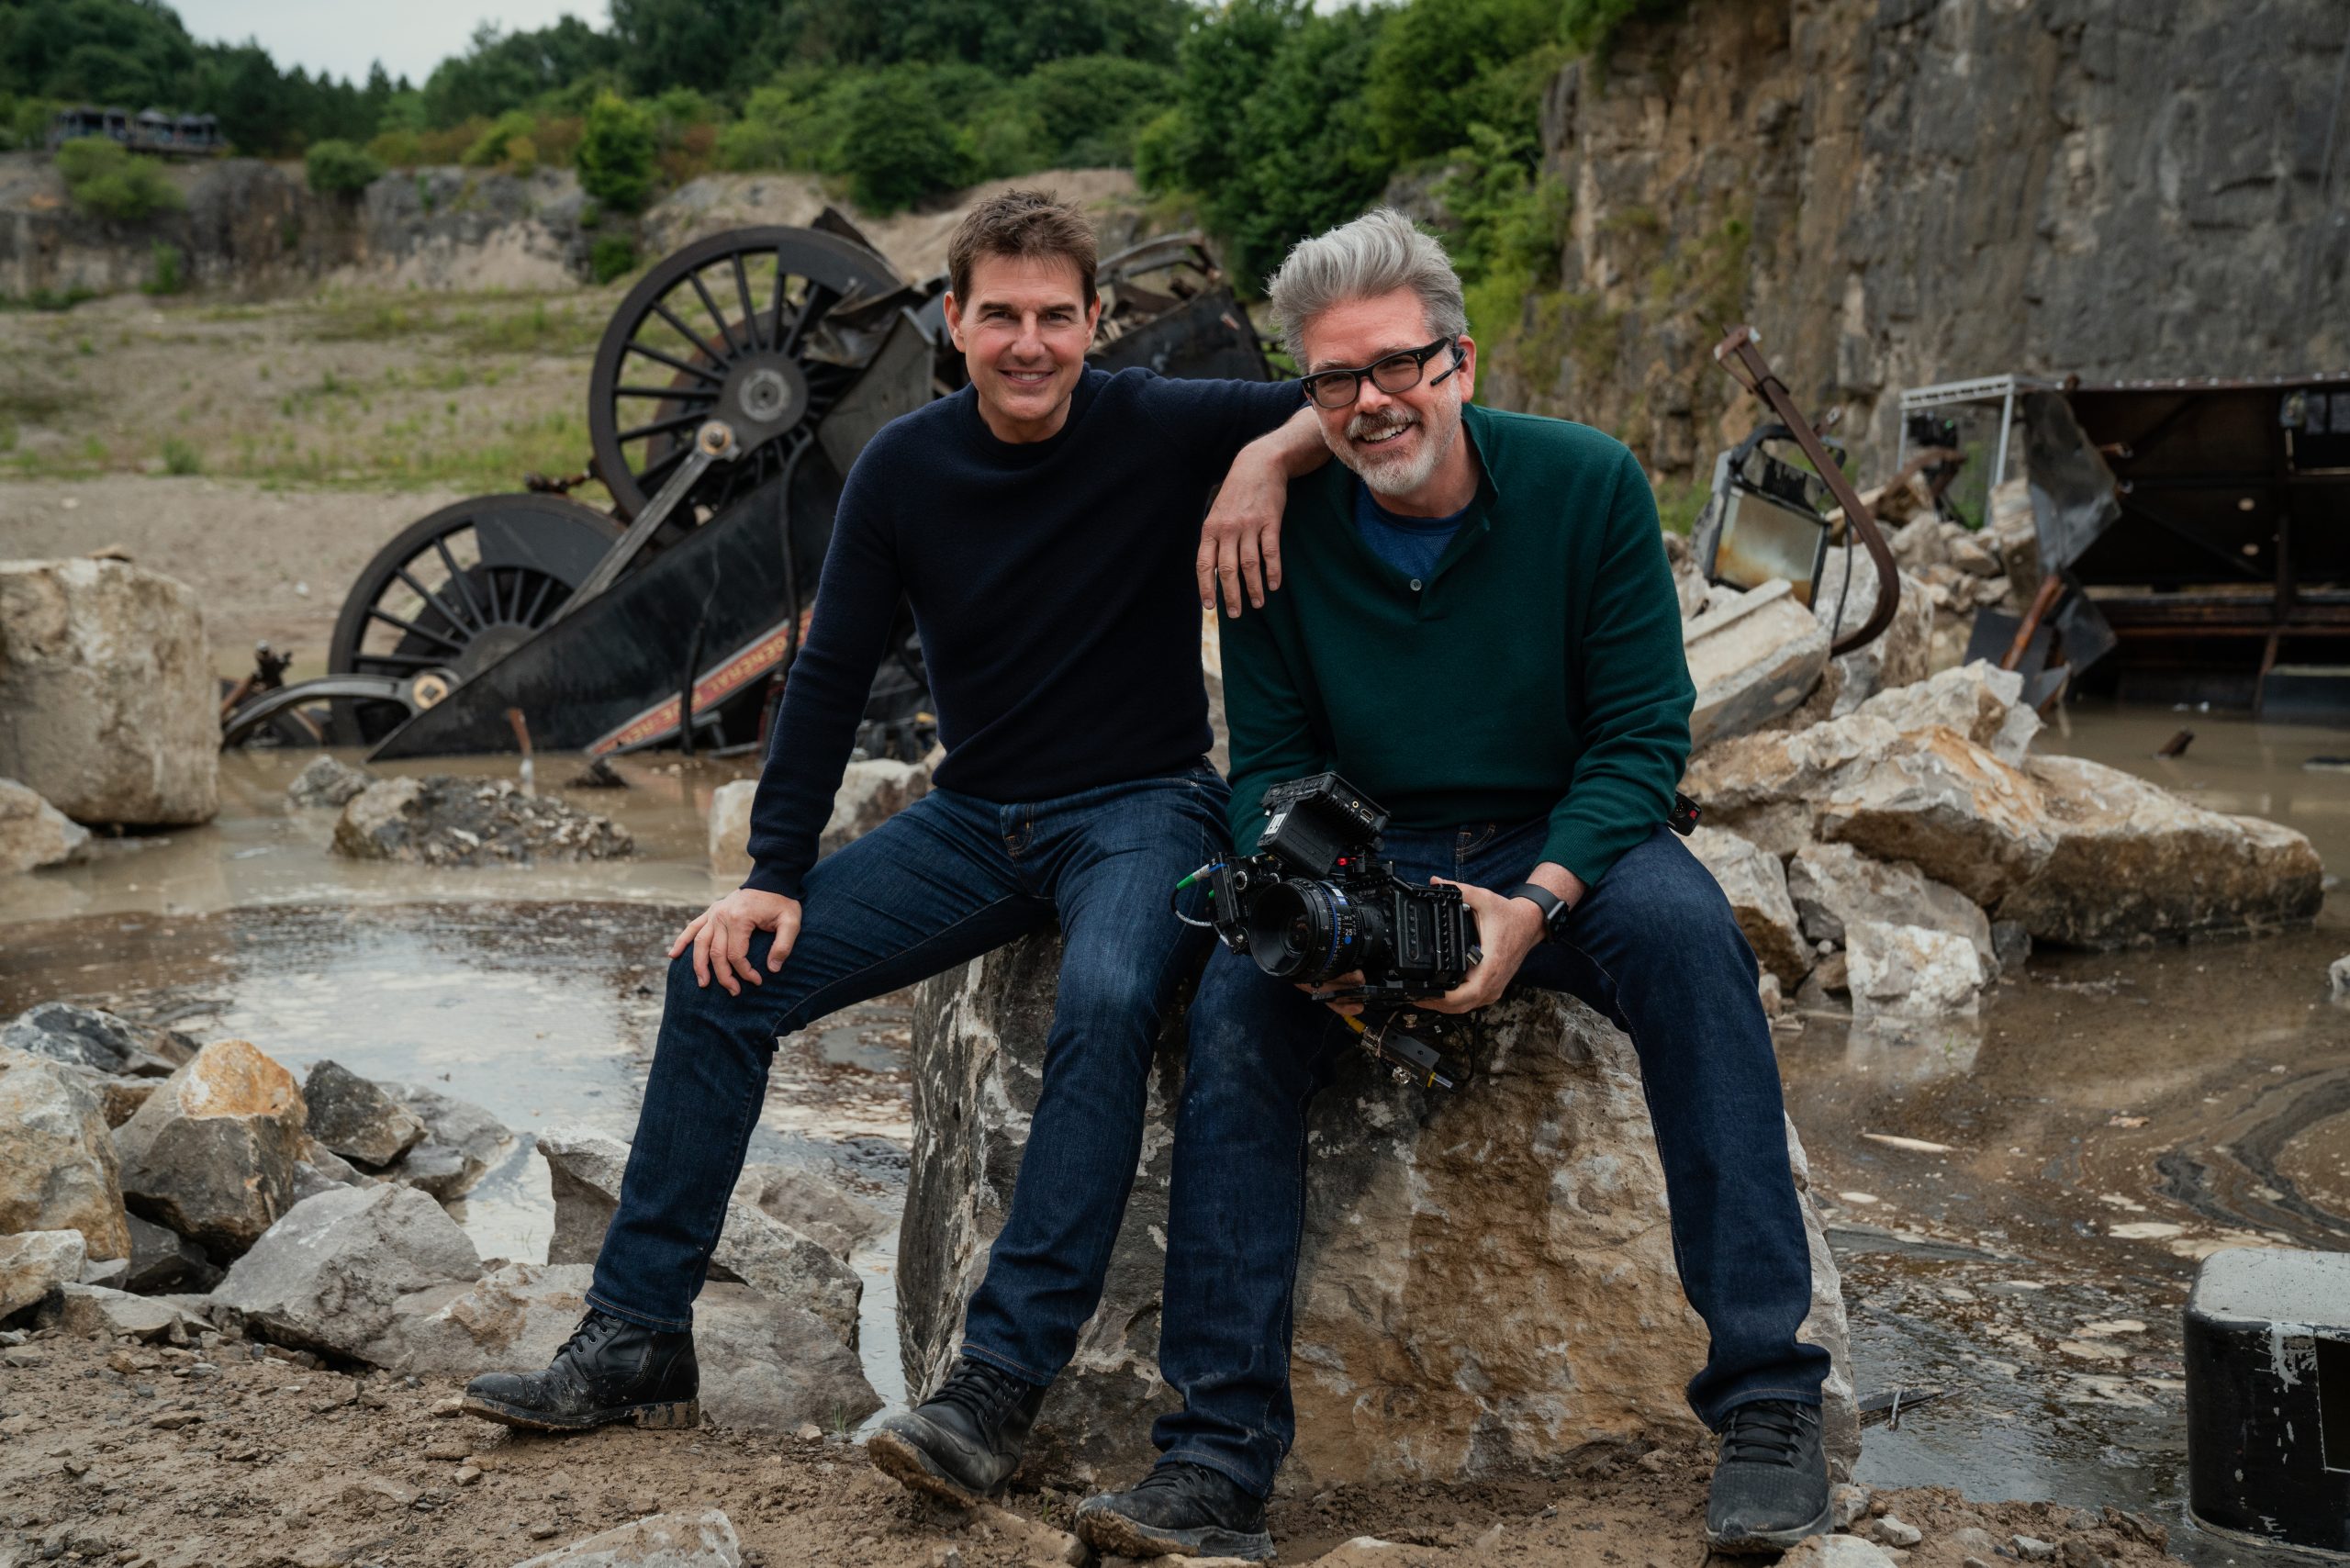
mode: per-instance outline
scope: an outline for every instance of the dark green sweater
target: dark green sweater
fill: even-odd
[[[1463,419],[1483,471],[1478,497],[1433,574],[1420,588],[1370,550],[1353,524],[1353,474],[1336,461],[1291,487],[1282,540],[1284,586],[1259,610],[1220,621],[1232,767],[1232,824],[1240,846],[1254,846],[1270,785],[1333,767],[1411,829],[1550,817],[1543,859],[1561,863],[1592,886],[1666,816],[1688,752],[1693,689],[1685,663],[1677,599],[1646,476],[1622,443],[1583,425],[1469,406]]]

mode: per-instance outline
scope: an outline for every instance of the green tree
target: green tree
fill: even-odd
[[[311,191],[323,195],[352,196],[359,193],[386,173],[385,165],[375,157],[345,140],[329,138],[315,144],[306,153],[306,180]]]
[[[1531,140],[1541,92],[1565,56],[1557,38],[1558,0],[1414,0],[1390,15],[1372,57],[1365,94],[1382,149],[1398,161],[1442,153],[1465,143],[1472,124],[1485,123],[1512,132],[1522,129]]]
[[[101,136],[69,140],[58,150],[56,163],[76,208],[114,220],[133,221],[185,207],[185,197],[151,160],[133,154],[115,141]]]
[[[1060,166],[1125,166],[1134,162],[1136,140],[1142,127],[1174,102],[1179,81],[1168,66],[1108,54],[1090,54],[1046,62],[1019,83],[1018,98],[1034,117],[1044,140],[1040,153],[1045,162]]]
[[[576,157],[582,189],[603,207],[631,213],[643,208],[654,184],[656,140],[652,117],[642,107],[612,93],[603,93],[588,107],[583,137]]]
[[[893,212],[972,180],[977,162],[968,136],[955,125],[953,83],[918,66],[899,65],[878,72],[844,87],[838,165],[852,178],[852,196],[861,207],[877,213]]]

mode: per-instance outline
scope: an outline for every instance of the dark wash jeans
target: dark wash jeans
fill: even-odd
[[[1810,1305],[1809,1258],[1785,1141],[1781,1088],[1767,1023],[1757,997],[1757,964],[1717,882],[1662,824],[1578,904],[1565,943],[1538,945],[1520,968],[1520,981],[1577,994],[1627,1031],[1636,1048],[1667,1183],[1673,1249],[1685,1294],[1712,1333],[1708,1361],[1687,1387],[1693,1409],[1711,1427],[1740,1404],[1768,1397],[1817,1405],[1829,1357],[1795,1337]],[[1161,1372],[1186,1403],[1153,1428],[1163,1463],[1183,1459],[1214,1468],[1262,1496],[1295,1435],[1289,1380],[1292,1300],[1307,1179],[1306,1110],[1314,1094],[1359,1045],[1337,1016],[1245,958],[1219,949],[1209,962],[1189,1016],[1190,1051],[1175,1146],[1160,1350]],[[1539,859],[1548,824],[1539,821],[1511,827],[1480,824],[1442,832],[1389,831],[1384,850],[1407,880],[1436,875],[1499,890],[1522,881]]]
[[[1170,894],[1182,876],[1225,852],[1227,787],[1205,764],[1179,776],[1134,781],[1034,804],[1002,805],[938,790],[814,867],[805,879],[802,933],[779,973],[766,973],[767,934],[755,935],[748,955],[765,979],[738,996],[696,985],[689,953],[672,963],[657,1047],[619,1203],[599,1258],[588,1301],[614,1316],[657,1329],[687,1327],[763,1098],[777,1039],[841,1008],[952,968],[1058,919],[1066,941],[1042,1086],[1009,1214],[967,1315],[963,1350],[1035,1383],[1048,1383],[1072,1355],[1078,1333],[1095,1309],[1138,1161],[1152,1050],[1179,982],[1195,972],[1209,937],[1169,912]]]

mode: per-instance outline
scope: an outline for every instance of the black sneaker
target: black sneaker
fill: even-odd
[[[684,1429],[699,1426],[699,1370],[690,1331],[666,1332],[647,1329],[591,1307],[545,1371],[533,1373],[487,1373],[469,1382],[462,1404],[463,1412],[513,1427],[552,1431],[583,1430],[626,1419],[654,1429]]]
[[[905,1485],[970,1507],[998,1494],[1016,1469],[1046,1388],[1025,1382],[985,1361],[964,1357],[939,1389],[919,1407],[886,1419],[866,1443],[872,1462]]]
[[[1091,1496],[1076,1514],[1075,1533],[1100,1552],[1147,1559],[1168,1554],[1264,1561],[1275,1555],[1262,1502],[1222,1473],[1196,1463],[1177,1461],[1161,1463],[1130,1490]]]
[[[1707,1537],[1713,1549],[1728,1552],[1776,1552],[1830,1529],[1831,1507],[1819,1413],[1815,1407],[1768,1399],[1739,1406],[1729,1413],[1720,1432],[1719,1450],[1707,1506]]]

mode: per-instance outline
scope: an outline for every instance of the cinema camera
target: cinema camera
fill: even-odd
[[[1480,957],[1473,918],[1455,887],[1406,883],[1377,852],[1388,815],[1335,773],[1323,773],[1274,787],[1263,798],[1267,820],[1254,855],[1204,866],[1177,886],[1203,885],[1210,924],[1225,945],[1276,978],[1321,987],[1320,999],[1360,1001],[1364,1012],[1353,1023],[1367,1051],[1402,1081],[1451,1089],[1467,1079],[1474,1028],[1465,1018],[1424,1011],[1413,1003],[1456,989]],[[1360,973],[1360,982],[1332,985],[1339,977]]]

